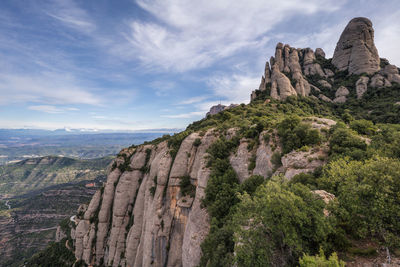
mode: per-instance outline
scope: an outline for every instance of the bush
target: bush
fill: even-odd
[[[282,164],[281,160],[282,156],[283,155],[279,152],[274,152],[272,156],[271,157],[271,163],[275,165],[276,168],[281,166]]]
[[[260,175],[252,175],[241,184],[240,183],[239,191],[243,193],[245,192],[251,195],[255,192],[259,185],[260,186],[264,181],[264,177]]]
[[[337,253],[333,253],[329,258],[329,259],[326,258],[324,253],[321,249],[319,255],[311,256],[307,255],[303,255],[303,256],[299,261],[299,263],[300,267],[344,267],[346,263],[338,259]]]
[[[398,247],[400,243],[400,204],[400,160],[381,157],[377,157],[364,161],[357,161],[346,159],[340,159],[330,163],[325,170],[322,178],[318,179],[319,187],[335,194],[338,201],[331,208],[332,212],[337,218],[345,231],[350,235],[356,238],[375,238],[379,240],[389,247]]]
[[[360,134],[367,135],[371,135],[375,133],[376,131],[377,130],[375,125],[370,121],[362,119],[363,120],[355,120],[350,123],[350,128],[354,130]]]
[[[366,153],[367,145],[364,140],[363,140],[353,131],[339,124],[336,127],[332,128],[333,132],[330,139],[330,151],[331,155],[334,154],[340,154],[343,156],[348,156],[352,158],[360,160],[366,157]]]
[[[194,142],[193,141],[193,146],[197,147],[201,145],[201,139],[200,138],[196,138]]]
[[[277,125],[278,134],[281,139],[281,141],[283,148],[283,153],[287,153],[295,149],[297,149],[307,145],[311,145],[319,143],[321,141],[321,137],[318,130],[314,129],[313,130],[309,124],[301,123],[299,116],[289,116]]]
[[[238,204],[237,211],[234,216],[235,242],[235,261],[238,266],[268,266],[273,264],[280,266],[295,265],[298,259],[302,253],[313,253],[317,252],[320,246],[324,246],[328,236],[332,231],[329,221],[323,214],[323,209],[325,205],[322,200],[316,198],[307,187],[299,184],[289,185],[280,181],[269,180],[266,184],[260,185],[252,198],[246,193],[241,196],[241,202]]]
[[[189,195],[190,197],[194,197],[196,189],[196,186],[191,183],[191,179],[189,175],[187,175],[180,178],[180,186],[181,194],[184,196]]]

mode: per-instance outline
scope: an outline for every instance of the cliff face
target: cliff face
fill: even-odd
[[[310,48],[293,48],[286,44],[278,43],[276,47],[275,56],[266,62],[264,74],[261,79],[261,83],[258,90],[254,91],[251,96],[252,100],[256,98],[258,92],[262,92],[268,90],[268,95],[275,99],[284,100],[291,95],[308,96],[313,95],[327,102],[344,103],[347,99],[347,94],[343,94],[343,88],[338,92],[340,86],[334,86],[338,76],[352,75],[356,75],[360,76],[353,85],[357,92],[357,98],[361,98],[363,94],[367,91],[368,86],[373,88],[390,87],[394,83],[400,83],[399,69],[395,66],[390,64],[386,59],[380,59],[374,43],[374,31],[372,23],[368,18],[353,18],[348,24],[341,35],[337,45],[332,59],[325,59],[325,53],[321,48],[317,48],[315,52]],[[327,93],[324,89],[329,89]]]
[[[146,145],[123,150],[116,160],[116,168],[110,173],[103,189],[95,194],[84,214],[78,217],[76,229],[73,235],[75,242],[75,257],[91,264],[114,266],[197,266],[201,256],[201,244],[209,230],[209,219],[206,209],[202,207],[201,203],[210,173],[207,163],[207,149],[220,135],[211,129],[202,136],[198,133],[192,133],[183,140],[174,160],[172,157],[166,141],[152,145]],[[257,174],[268,178],[273,172],[285,174],[289,178],[301,172],[310,172],[324,163],[323,157],[316,157],[326,153],[323,149],[312,152],[292,152],[282,159],[283,165],[278,169],[274,168],[271,158],[274,152],[280,151],[278,140],[272,139],[267,142],[260,136],[259,145],[249,151],[248,145],[251,140],[242,139],[236,152],[230,156],[230,162],[242,183],[252,174]],[[188,175],[195,188],[195,194],[183,196],[181,192],[180,180]],[[328,127],[336,122],[333,121],[325,122],[316,120],[313,125],[315,128]],[[255,155],[255,166],[253,170],[248,170],[252,155]],[[236,129],[229,129],[226,137],[228,138],[235,133]],[[127,163],[124,171],[119,170]],[[307,158],[316,158],[312,162]]]

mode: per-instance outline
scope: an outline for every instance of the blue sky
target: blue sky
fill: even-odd
[[[357,16],[368,16],[373,22],[375,30],[375,40],[381,57],[387,57],[392,64],[400,65],[400,0],[299,0],[261,1],[199,0],[195,1],[175,0],[47,0],[1,0],[0,8],[0,128],[79,128],[125,130],[135,130],[165,128],[185,128],[188,123],[202,118],[213,104],[248,103],[251,90],[258,87],[266,59],[273,55],[276,42],[287,43],[295,47],[322,47],[330,58],[341,32],[350,19]]]

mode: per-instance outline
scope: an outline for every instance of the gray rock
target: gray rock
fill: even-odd
[[[318,94],[320,95],[318,97],[322,100],[326,102],[328,102],[332,103],[333,101],[329,98],[326,96],[322,94]]]
[[[400,85],[400,79],[399,70],[395,65],[391,65],[389,64],[385,66],[384,73],[386,75],[389,82],[399,83]]]
[[[325,53],[322,48],[317,48],[315,51],[315,56],[320,56],[324,58],[325,58]]]
[[[347,101],[347,97],[345,96],[338,96],[340,97],[336,97],[333,101],[335,103],[345,103]]]
[[[323,87],[331,89],[332,87],[332,85],[328,82],[325,80],[319,80],[318,83]]]
[[[356,90],[357,98],[360,99],[362,98],[363,94],[367,91],[368,85],[369,77],[363,76],[358,80],[357,79],[356,86]]]
[[[351,20],[346,27],[341,35],[334,52],[332,63],[340,70],[348,70],[350,74],[359,74],[363,73],[372,74],[380,70],[380,59],[374,43],[374,32],[371,21],[366,18],[359,17]]]
[[[376,88],[388,87],[392,86],[389,80],[388,80],[382,75],[378,73],[372,77],[370,82],[370,86]]]
[[[206,113],[206,116],[213,115],[217,114],[225,109],[226,106],[221,104],[219,104],[211,107],[209,112]]]
[[[240,182],[242,182],[247,179],[250,175],[250,173],[248,169],[249,161],[251,157],[251,153],[248,150],[247,145],[248,147],[248,142],[246,139],[242,139],[238,148],[235,154],[230,157],[230,162],[232,167],[235,171],[237,175]]]
[[[335,94],[335,97],[347,96],[349,94],[349,90],[345,87],[344,86],[340,86],[337,90]]]

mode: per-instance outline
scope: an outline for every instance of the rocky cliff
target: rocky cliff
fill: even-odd
[[[92,264],[111,266],[198,266],[201,255],[200,245],[209,232],[209,219],[206,209],[202,207],[201,203],[210,173],[207,163],[207,148],[220,136],[218,132],[211,129],[203,134],[193,133],[183,139],[175,158],[171,154],[167,141],[123,150],[116,160],[115,169],[110,173],[103,189],[95,194],[85,212],[79,219],[74,233],[76,258]],[[280,151],[278,140],[271,139],[267,143],[260,135],[259,146],[249,151],[248,147],[250,140],[242,138],[236,152],[230,156],[230,162],[242,182],[254,173],[268,178],[273,172],[285,174],[289,178],[302,172],[310,172],[323,164],[326,157],[326,149],[322,146],[317,150],[305,152],[292,152],[282,158],[282,166],[276,170],[271,160],[274,152]],[[181,191],[180,180],[188,176],[195,187],[193,195],[183,195]],[[335,122],[331,120],[313,118],[313,127],[329,129]],[[235,134],[236,129],[228,129],[226,139]],[[248,168],[253,154],[254,169]]]
[[[388,60],[379,58],[378,52],[374,43],[374,30],[372,26],[372,22],[366,18],[359,17],[351,20],[346,27],[341,35],[334,52],[333,58],[329,59],[325,59],[325,53],[321,48],[317,48],[315,51],[310,48],[293,48],[286,44],[278,43],[276,47],[275,56],[270,58],[266,63],[259,90],[253,91],[250,99],[255,99],[260,92],[266,91],[272,98],[283,100],[292,95],[307,96],[315,96],[325,101],[329,102],[342,103],[346,102],[349,88],[343,88],[337,81],[339,77],[354,75],[359,76],[357,80],[351,85],[356,91],[357,98],[360,99],[367,90],[368,86],[373,88],[390,87],[394,83],[400,83],[399,69],[395,66],[390,64]]]

